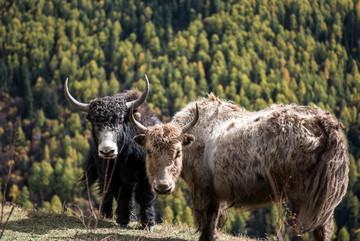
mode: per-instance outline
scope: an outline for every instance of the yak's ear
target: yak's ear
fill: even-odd
[[[189,134],[184,134],[183,139],[183,143],[182,141],[183,146],[190,146],[195,139],[195,137],[193,135]]]
[[[143,147],[145,146],[145,134],[142,134],[138,135],[133,138],[135,142],[139,145]]]
[[[141,113],[137,111],[134,111],[133,114],[135,119],[139,121],[141,118]]]

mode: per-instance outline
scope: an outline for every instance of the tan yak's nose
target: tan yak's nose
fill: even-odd
[[[161,179],[161,180],[154,181],[154,191],[158,194],[170,194],[172,192],[173,186],[173,182],[170,180],[165,179]]]

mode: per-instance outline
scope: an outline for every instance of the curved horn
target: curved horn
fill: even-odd
[[[130,111],[130,121],[133,126],[139,130],[139,131],[144,132],[146,131],[147,127],[143,126],[141,123],[137,122],[133,115],[134,105],[135,104],[131,104]]]
[[[196,105],[196,111],[194,119],[182,128],[182,133],[185,133],[191,129],[197,122],[199,118],[199,112],[197,104]]]
[[[142,104],[143,103],[144,103],[148,95],[149,91],[149,81],[147,76],[145,73],[146,84],[145,89],[144,91],[138,99],[130,102],[127,102],[126,105],[128,109],[130,108],[133,103],[134,107],[135,108],[136,108]]]
[[[74,98],[73,98],[69,92],[68,85],[68,77],[65,82],[64,89],[65,95],[70,104],[76,109],[83,112],[87,113],[89,109],[89,104],[82,103],[78,101]]]

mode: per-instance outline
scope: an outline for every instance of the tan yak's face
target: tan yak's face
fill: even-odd
[[[181,127],[170,124],[163,124],[150,127],[147,127],[146,131],[142,134],[134,137],[135,142],[144,148],[146,155],[146,169],[150,184],[154,192],[158,194],[170,194],[174,192],[176,184],[182,170],[183,154],[183,148],[189,147],[196,138],[192,135],[183,133]]]

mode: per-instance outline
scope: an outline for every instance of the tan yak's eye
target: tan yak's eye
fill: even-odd
[[[151,155],[151,151],[148,149],[147,148],[146,153],[147,155]]]
[[[175,154],[175,158],[181,157],[180,156],[180,150],[177,150]]]

